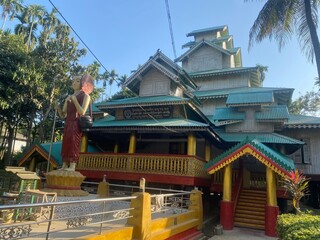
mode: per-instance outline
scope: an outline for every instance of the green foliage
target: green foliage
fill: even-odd
[[[289,112],[293,114],[311,115],[314,116],[319,114],[320,102],[320,92],[308,91],[305,95],[301,95],[298,99],[294,100],[289,106]]]
[[[302,214],[298,215],[292,214],[283,214],[278,216],[277,223],[277,231],[279,239],[286,240],[303,240],[316,239],[320,239],[320,216],[315,216],[308,214]]]

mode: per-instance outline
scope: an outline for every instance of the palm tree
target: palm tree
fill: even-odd
[[[127,78],[128,78],[126,74],[123,75],[117,78],[118,82],[117,83],[117,87],[122,89],[123,91],[124,89],[124,83],[126,82]]]
[[[27,44],[31,26],[26,22],[26,11],[22,11],[21,13],[16,15],[15,17],[21,22],[15,26],[14,31],[15,34],[23,36],[24,40],[24,44],[25,42]],[[37,24],[34,24],[32,31],[31,38],[31,42],[35,42],[36,40],[35,32],[37,29]]]
[[[29,49],[31,42],[31,37],[33,29],[35,25],[35,24],[40,23],[41,25],[43,18],[43,17],[46,12],[45,8],[42,6],[38,4],[33,4],[35,5],[30,5],[26,7],[25,21],[30,24],[30,29],[27,43],[28,45],[28,49]]]
[[[46,12],[42,22],[43,26],[43,30],[41,34],[42,42],[46,47],[46,43],[51,34],[53,34],[55,30],[56,27],[60,24],[60,20],[58,19],[56,15],[57,11],[54,9],[52,9],[52,11],[50,13]]]
[[[2,7],[2,15],[3,21],[1,29],[3,32],[5,24],[8,16],[10,15],[10,20],[14,20],[13,19],[16,13],[21,11],[22,9],[22,4],[23,0],[0,0],[0,4]]]
[[[267,0],[250,30],[249,37],[249,48],[252,48],[254,42],[260,42],[266,38],[275,39],[278,43],[280,51],[293,34],[297,34],[298,39],[300,43],[301,49],[306,55],[309,61],[313,63],[315,57],[318,73],[318,77],[320,77],[320,44],[316,29],[318,20],[317,14],[318,0]],[[249,1],[251,0],[244,0]]]
[[[109,99],[111,96],[112,86],[115,80],[117,79],[118,75],[115,71],[113,68],[109,74],[109,84],[110,88]]]

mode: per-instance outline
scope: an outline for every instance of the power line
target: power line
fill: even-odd
[[[51,0],[48,0],[50,3],[63,19],[76,35],[79,39],[84,45],[88,50],[94,57],[103,68],[106,72],[110,74],[110,73],[98,58],[89,47],[82,39],[76,31],[67,20],[57,8],[53,3]]]
[[[169,5],[168,0],[165,0],[166,7],[168,20],[170,32],[171,37],[171,41],[173,49],[174,56],[175,60],[177,58],[175,45],[173,32],[171,19]]]

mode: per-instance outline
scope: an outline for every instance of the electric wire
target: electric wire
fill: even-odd
[[[173,30],[172,25],[170,12],[168,0],[165,0],[166,7],[168,20],[170,32],[171,40],[174,56],[175,60],[177,58],[175,44]]]

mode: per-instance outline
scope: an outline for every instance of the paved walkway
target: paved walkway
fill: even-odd
[[[212,240],[275,240],[279,238],[277,238],[265,236],[264,231],[260,231],[256,230],[241,228],[235,228],[232,230],[224,230],[222,235],[215,235],[209,239]]]

